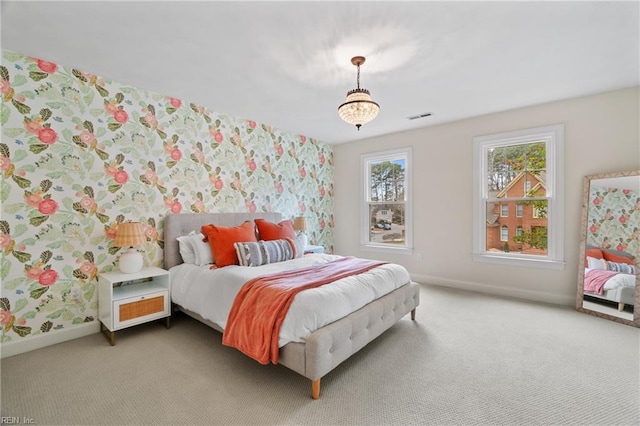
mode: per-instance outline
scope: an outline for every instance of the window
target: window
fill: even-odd
[[[412,226],[410,202],[411,198],[410,176],[411,166],[411,148],[402,149],[362,155],[361,160],[363,183],[363,197],[361,243],[364,250],[380,250],[411,253],[412,247]]]
[[[502,204],[501,207],[501,217],[508,217],[508,205],[506,204]]]
[[[557,269],[564,269],[563,187],[564,125],[561,124],[474,138],[474,189],[473,256],[475,261]],[[514,204],[517,217],[508,218],[504,211]],[[515,236],[508,233],[508,226],[516,227]]]
[[[509,241],[508,236],[508,227],[505,225],[504,224],[501,228],[501,236],[500,240],[503,241],[507,242]]]
[[[533,204],[532,213],[532,217],[535,218],[543,218],[544,216],[544,214],[538,206],[534,205]]]

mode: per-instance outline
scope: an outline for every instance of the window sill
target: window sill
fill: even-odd
[[[488,254],[473,254],[473,260],[476,262],[498,264],[503,265],[524,267],[544,269],[555,270],[564,270],[565,262],[546,258],[540,259],[526,256],[511,256]]]
[[[363,244],[360,249],[364,251],[381,252],[400,254],[404,254],[413,255],[413,249],[408,247],[396,247],[392,246],[372,245]]]

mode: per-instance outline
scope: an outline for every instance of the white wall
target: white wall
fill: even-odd
[[[583,176],[589,174],[640,169],[640,87],[636,87],[589,96],[560,101],[488,115],[441,125],[387,135],[334,146],[335,164],[334,172],[335,252],[339,254],[389,260],[404,265],[417,282],[431,283],[573,306],[576,292]],[[565,123],[565,269],[560,271],[477,263],[472,260],[472,137],[553,124]],[[361,250],[359,242],[360,180],[359,160],[361,154],[408,146],[413,146],[413,173],[414,255],[393,255]],[[422,260],[417,260],[416,252],[422,254]]]

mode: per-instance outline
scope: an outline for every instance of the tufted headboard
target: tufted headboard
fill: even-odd
[[[202,226],[208,224],[213,224],[226,227],[237,226],[245,221],[260,218],[276,223],[282,221],[282,214],[271,212],[269,213],[204,213],[194,214],[184,213],[167,215],[164,219],[163,229],[164,235],[164,268],[168,270],[171,267],[182,263],[177,237],[188,234],[192,231],[200,232]]]

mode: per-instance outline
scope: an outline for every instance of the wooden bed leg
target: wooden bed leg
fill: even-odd
[[[317,380],[312,380],[312,384],[311,382],[312,388],[312,399],[314,399],[315,400],[319,398],[320,394],[320,379],[315,379]]]
[[[625,304],[623,303],[619,303],[618,306],[618,311],[622,312],[624,309]]]
[[[411,312],[411,320],[415,320],[416,311],[415,307]]]

